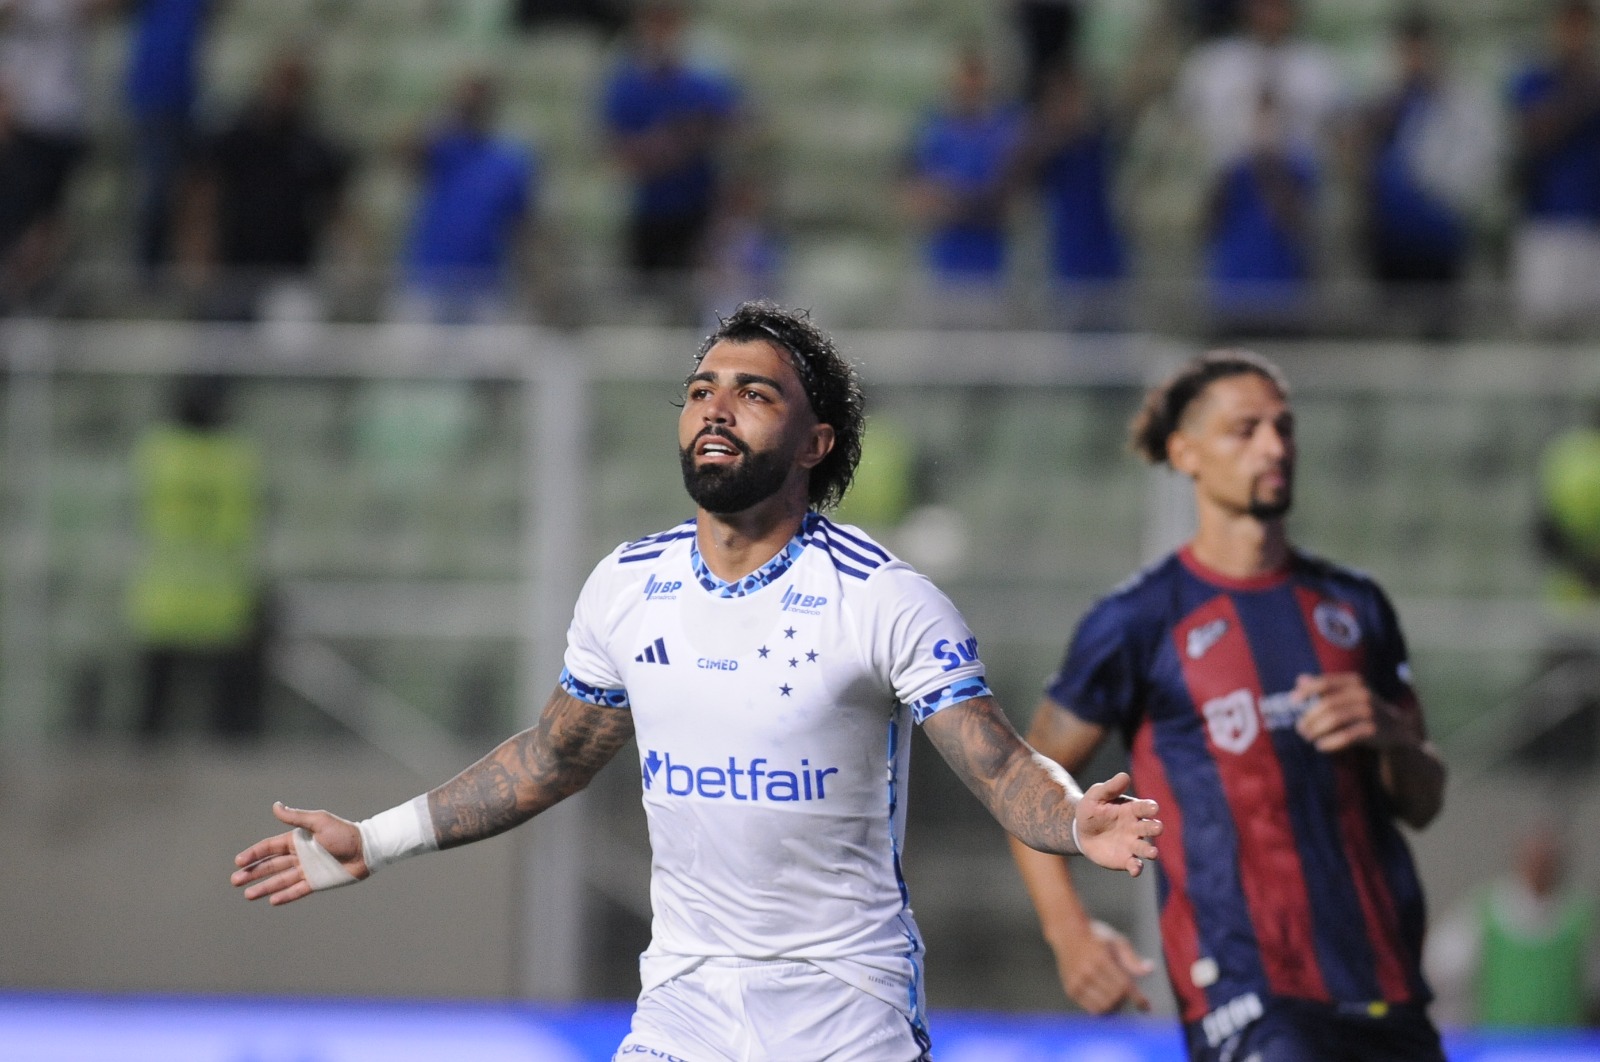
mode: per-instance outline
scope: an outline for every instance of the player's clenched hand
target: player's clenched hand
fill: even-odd
[[[233,862],[240,868],[229,877],[233,886],[247,886],[245,896],[249,901],[267,897],[271,905],[281,905],[304,897],[316,889],[366,878],[370,874],[364,859],[359,829],[355,824],[324,811],[301,811],[275,802],[272,810],[278,819],[298,829],[261,840],[238,854]],[[313,838],[335,865],[308,866],[306,861],[320,856],[306,843]],[[304,831],[297,844],[296,833]]]
[[[1296,723],[1296,730],[1320,751],[1333,754],[1358,744],[1369,745],[1380,749],[1416,745],[1424,739],[1419,729],[1420,717],[1415,713],[1408,713],[1374,693],[1358,673],[1342,672],[1322,675],[1301,675],[1292,691],[1295,699],[1311,701],[1311,706]]]
[[[1135,980],[1154,971],[1153,962],[1139,955],[1125,936],[1104,922],[1095,921],[1090,924],[1090,935],[1067,941],[1060,941],[1054,948],[1058,970],[1066,995],[1091,1015],[1111,1013],[1130,1003],[1142,1011],[1150,1011],[1150,1002]]]
[[[1076,836],[1081,852],[1102,867],[1125,871],[1135,878],[1142,872],[1144,860],[1157,858],[1157,851],[1150,839],[1160,834],[1163,826],[1155,817],[1159,809],[1153,800],[1129,798],[1126,794],[1132,781],[1127,772],[1121,772],[1110,779],[1090,786],[1079,800],[1076,809]]]

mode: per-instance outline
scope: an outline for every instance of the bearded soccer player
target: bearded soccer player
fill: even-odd
[[[636,737],[652,848],[653,940],[641,960],[642,993],[619,1056],[694,1060],[910,1062],[928,1057],[920,940],[900,871],[911,722],[919,722],[943,756],[1006,829],[1030,845],[1138,875],[1161,828],[1153,801],[1126,799],[1126,774],[1079,792],[1069,775],[1022,742],[990,695],[974,637],[944,594],[857,529],[832,522],[819,511],[843,497],[860,454],[863,422],[860,387],[830,339],[803,316],[763,304],[746,304],[707,339],[686,384],[677,434],[683,475],[697,515],[681,525],[619,546],[595,568],[576,603],[561,679],[536,723],[442,786],[361,823],[275,805],[277,818],[295,828],[240,852],[232,883],[276,905],[362,878],[402,856],[476,841],[514,827],[583,787],[630,737]]]
[[[1135,448],[1152,463],[1165,463],[1192,480],[1198,527],[1193,540],[1099,601],[1082,620],[1033,720],[1028,741],[1071,771],[1084,765],[1110,730],[1127,742],[1136,787],[1160,803],[1167,826],[1158,885],[1161,938],[1191,1060],[1198,1062],[1356,1062],[1443,1059],[1438,1034],[1423,1009],[1431,997],[1419,970],[1424,914],[1418,876],[1396,820],[1421,829],[1441,808],[1446,769],[1428,740],[1397,619],[1382,590],[1369,578],[1294,549],[1286,537],[1296,455],[1290,391],[1277,366],[1246,351],[1217,351],[1197,358],[1148,395],[1131,428]],[[1069,996],[1091,1013],[1149,1005],[1136,980],[1152,968],[1120,934],[1086,914],[1063,860],[1012,845]]]

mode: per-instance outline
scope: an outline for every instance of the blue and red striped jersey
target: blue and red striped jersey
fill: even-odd
[[[1296,551],[1282,572],[1248,580],[1230,579],[1205,569],[1186,548],[1147,569],[1097,603],[1077,628],[1061,669],[1046,688],[1052,700],[1086,721],[1120,731],[1128,745],[1136,788],[1161,807],[1160,923],[1168,970],[1185,1022],[1251,993],[1366,1007],[1376,1003],[1426,1003],[1431,995],[1419,971],[1425,908],[1416,869],[1379,781],[1376,754],[1364,747],[1330,755],[1319,752],[1293,728],[1305,708],[1291,693],[1300,674],[1359,672],[1376,694],[1410,711],[1421,711],[1410,685],[1405,645],[1393,609],[1377,583],[1363,575]]]

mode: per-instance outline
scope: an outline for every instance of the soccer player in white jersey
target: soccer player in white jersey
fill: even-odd
[[[974,637],[944,594],[861,532],[820,515],[844,496],[860,454],[863,403],[854,372],[807,316],[760,303],[742,305],[704,344],[685,386],[678,438],[685,485],[697,508],[694,520],[618,547],[593,570],[577,602],[562,674],[538,721],[442,786],[363,822],[275,805],[274,814],[292,828],[238,854],[232,883],[276,905],[361,879],[405,855],[477,841],[516,826],[578,790],[634,736],[652,848],[653,937],[641,961],[642,988],[631,1029],[615,1057],[717,1062],[911,1062],[929,1057],[921,974],[923,948],[900,871],[910,724],[918,721],[949,764],[1006,829],[1029,845],[1138,875],[1161,828],[1154,802],[1126,797],[1126,774],[1080,792],[1069,775],[1025,745],[990,695]]]

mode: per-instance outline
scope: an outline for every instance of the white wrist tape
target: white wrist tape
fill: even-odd
[[[1074,810],[1074,815],[1071,824],[1071,836],[1074,847],[1078,854],[1083,854],[1083,849],[1079,838],[1078,823]]]
[[[303,828],[297,828],[292,833],[292,839],[304,878],[314,892],[351,884],[358,880],[341,866],[337,859],[318,843],[310,832]]]
[[[382,868],[405,858],[425,852],[437,850],[438,844],[426,795],[421,795],[411,800],[358,823],[365,861],[370,873],[375,874]]]

